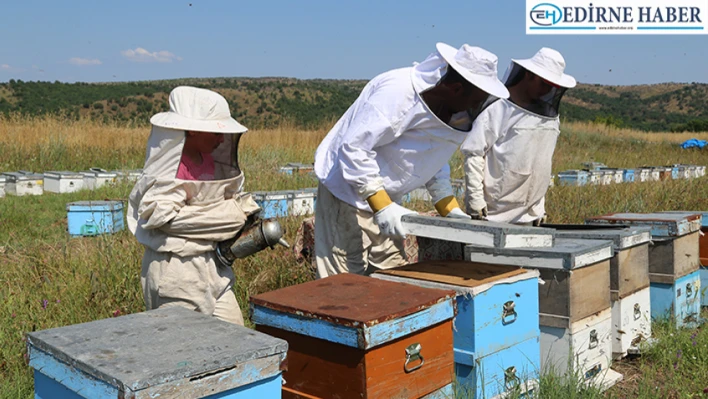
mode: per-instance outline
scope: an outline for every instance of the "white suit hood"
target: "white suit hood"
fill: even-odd
[[[208,182],[176,179],[186,135],[184,131],[153,126],[148,142],[143,172],[129,196],[127,223],[129,229],[143,245],[157,252],[171,252],[181,256],[192,256],[213,250],[216,242],[233,237],[244,226],[246,217],[260,209],[250,195],[241,192],[244,179],[243,173],[234,167],[229,159],[234,155],[235,134],[226,134],[224,141],[212,154],[215,162],[215,179]]]

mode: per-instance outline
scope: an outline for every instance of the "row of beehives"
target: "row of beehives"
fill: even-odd
[[[250,318],[256,326],[256,332],[180,308],[170,308],[28,334],[30,365],[35,368],[35,389],[39,397],[62,388],[89,394],[94,390],[129,393],[136,397],[152,397],[166,393],[182,397],[202,397],[219,394],[227,398],[277,397],[352,398],[433,398],[454,397],[486,398],[537,389],[538,372],[575,373],[581,382],[607,388],[623,377],[611,369],[611,359],[641,348],[651,335],[651,318],[671,316],[682,326],[698,325],[700,280],[696,276],[700,213],[664,213],[647,215],[619,214],[589,219],[594,226],[527,227],[413,215],[404,216],[406,232],[428,241],[420,249],[420,258],[448,257],[460,250],[464,260],[429,260],[377,272],[370,277],[342,274],[257,295],[250,299]],[[135,362],[144,365],[136,374]],[[610,228],[612,223],[621,223],[624,227]],[[690,252],[692,261],[682,260]]]
[[[60,193],[69,193],[81,190],[94,190],[106,184],[113,184],[122,180],[133,182],[137,180],[143,170],[121,170],[109,171],[98,168],[92,168],[86,171],[77,172],[65,171],[51,171],[43,173],[36,173],[29,171],[5,172],[0,173],[0,197],[7,195],[17,196],[34,195],[41,195],[45,192]]]
[[[486,345],[496,345],[501,341],[506,352],[511,342],[517,360],[505,363],[514,369],[536,370],[551,367],[557,372],[571,370],[581,378],[608,387],[622,377],[609,369],[611,360],[638,351],[651,335],[651,319],[670,317],[678,326],[691,327],[700,324],[701,286],[708,284],[708,271],[699,265],[708,263],[708,238],[698,231],[708,232],[708,212],[668,212],[653,214],[620,214],[591,218],[583,225],[547,225],[543,228],[521,228],[489,223],[486,230],[480,222],[463,222],[419,216],[406,216],[409,233],[418,235],[420,264],[384,272],[386,279],[440,288],[452,284],[466,285],[476,279],[474,269],[464,262],[478,262],[473,268],[483,268],[488,263],[509,267],[517,266],[538,271],[540,285],[538,291],[526,290],[526,296],[538,295],[538,308],[532,309],[528,302],[520,303],[524,290],[521,284],[512,280],[493,282],[494,273],[486,272],[484,285],[492,285],[481,290],[455,289],[469,297],[459,309],[469,308],[469,315],[477,329],[455,332],[460,343],[473,343],[485,335],[478,328],[493,334],[482,344],[482,354],[475,357],[478,363],[489,356]],[[527,335],[508,327],[487,329],[494,324],[483,314],[502,311],[496,320],[522,320],[522,314],[532,314],[524,320]],[[538,347],[522,344],[520,336],[529,337],[537,326],[540,330]],[[460,347],[461,350],[475,353],[475,347]],[[488,235],[498,228],[503,229],[498,236]],[[534,363],[540,347],[540,363]],[[532,373],[519,378],[529,380]],[[498,380],[504,375],[498,370]],[[708,303],[703,295],[703,306]]]
[[[695,165],[680,165],[649,167],[643,167],[635,169],[626,169],[608,168],[603,165],[594,168],[581,170],[569,170],[558,173],[559,185],[581,186],[586,185],[605,185],[621,183],[646,182],[670,180],[699,178],[705,176],[705,166]]]

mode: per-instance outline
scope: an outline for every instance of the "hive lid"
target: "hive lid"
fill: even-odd
[[[613,254],[612,241],[563,238],[556,238],[554,246],[550,248],[494,248],[474,247],[469,245],[465,246],[465,259],[470,261],[486,263],[501,264],[525,267],[552,269],[563,269],[570,270],[592,265],[611,258]]]
[[[708,210],[704,211],[663,211],[659,213],[661,213],[683,215],[689,216],[696,215],[696,214],[701,215],[701,221],[700,225],[703,227],[708,227]]]
[[[475,295],[498,283],[508,283],[537,277],[539,272],[523,269],[517,266],[497,265],[465,261],[446,261],[424,261],[399,267],[377,271],[372,277],[393,281],[399,281],[403,282],[407,279],[438,283],[437,288],[442,288],[441,284],[447,289],[452,289],[459,293],[471,293]]]
[[[35,332],[28,333],[28,346],[30,350],[30,366],[47,359],[42,352],[126,392],[135,391],[194,378],[212,372],[231,369],[240,364],[257,359],[269,359],[279,367],[287,349],[287,342],[244,327],[225,322],[181,307],[169,307],[146,312]]]
[[[701,214],[695,214],[679,213],[675,214],[665,213],[615,213],[606,215],[589,218],[586,220],[586,224],[620,224],[636,226],[647,226],[651,227],[651,234],[655,237],[675,237],[682,236],[697,231],[700,227]]]
[[[44,173],[45,177],[65,178],[70,179],[81,179],[85,176],[78,172],[68,171],[50,171]]]
[[[608,240],[612,241],[615,250],[621,250],[636,246],[651,241],[651,228],[646,226],[603,225],[545,224],[541,226],[555,229],[556,238],[570,238],[600,240]]]
[[[549,247],[553,245],[554,230],[549,229],[521,226],[510,224],[485,221],[467,220],[430,216],[416,215],[411,214],[402,216],[401,220],[406,234],[460,243],[491,247]]]
[[[255,305],[261,306],[282,312],[296,314],[301,317],[313,318],[329,321],[337,324],[353,326],[369,326],[388,320],[397,319],[429,307],[454,296],[454,292],[439,290],[431,290],[408,285],[382,281],[354,274],[345,273],[269,292],[251,297],[251,302]]]
[[[29,181],[32,180],[43,180],[43,175],[24,171],[20,171],[16,172],[4,172],[7,182]]]

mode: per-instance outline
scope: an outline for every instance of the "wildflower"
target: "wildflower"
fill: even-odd
[[[117,317],[121,315],[121,313],[120,309],[116,309],[113,313],[113,317]]]
[[[57,304],[61,302],[60,301],[58,298],[56,301]]]
[[[48,304],[48,300],[47,299],[43,299],[45,300],[42,300],[42,305],[43,309],[46,309]]]
[[[682,353],[681,349],[678,349],[677,354],[677,359],[680,359],[682,355]]]

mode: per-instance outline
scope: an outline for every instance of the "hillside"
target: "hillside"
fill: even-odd
[[[301,80],[289,78],[211,78],[98,84],[49,82],[24,82],[20,80],[0,84],[0,113],[18,112],[31,115],[58,113],[74,118],[88,117],[109,122],[146,124],[152,114],[168,109],[167,97],[171,89],[179,85],[192,85],[216,90],[226,97],[232,108],[232,113],[238,120],[251,127],[271,127],[286,121],[305,128],[321,125],[339,117],[355,99],[367,81],[360,80]],[[562,111],[563,117],[570,121],[599,121],[607,124],[651,131],[708,131],[708,84],[677,84],[669,83],[655,85],[625,86],[579,85],[565,96]]]

